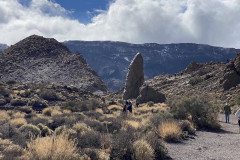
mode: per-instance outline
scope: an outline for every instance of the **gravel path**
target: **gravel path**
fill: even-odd
[[[223,131],[219,133],[210,132],[204,131],[197,131],[196,134],[195,139],[191,139],[184,141],[181,143],[168,143],[167,146],[169,151],[169,155],[172,159],[181,160],[227,160],[240,159],[240,139],[239,128],[237,122],[237,120],[234,115],[230,115],[230,123],[225,123],[225,119],[224,115],[219,115],[219,120],[222,126]]]

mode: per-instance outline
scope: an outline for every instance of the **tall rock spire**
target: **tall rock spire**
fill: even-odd
[[[141,54],[142,53],[137,53],[133,60],[132,61],[129,67],[128,72],[126,79],[126,83],[124,88],[123,99],[127,99],[136,98],[139,96],[139,90],[142,85],[144,81],[143,63],[143,58]]]

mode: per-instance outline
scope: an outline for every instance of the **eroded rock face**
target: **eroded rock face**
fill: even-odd
[[[123,99],[127,99],[136,98],[139,96],[139,90],[142,85],[144,81],[143,63],[143,58],[141,54],[142,53],[137,53],[133,60],[132,61],[129,67],[127,76],[126,81],[126,82],[123,95]]]
[[[166,101],[166,98],[164,94],[158,92],[153,88],[147,85],[145,85],[141,87],[140,90],[140,95],[138,96],[136,101],[141,104],[142,103],[146,103],[150,101],[154,102],[155,103],[161,103]]]
[[[240,85],[240,54],[238,54],[236,58],[235,57],[234,61],[228,63],[226,67],[224,72],[224,76],[220,81],[220,82],[223,86],[224,90],[227,90],[233,87],[236,87],[239,83]]]

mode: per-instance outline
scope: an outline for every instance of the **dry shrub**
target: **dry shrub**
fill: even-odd
[[[72,111],[67,109],[64,109],[63,112],[64,114],[68,114],[72,113]]]
[[[98,155],[98,160],[110,160],[110,158],[109,154],[108,154],[101,150],[101,151],[98,152],[97,157]]]
[[[14,125],[18,128],[22,126],[23,125],[27,124],[27,121],[23,118],[14,118],[16,119],[12,119],[11,118],[10,123]]]
[[[165,121],[160,124],[158,128],[159,134],[164,140],[169,141],[178,141],[180,138],[181,133],[181,129],[177,122],[173,121]]]
[[[84,123],[78,122],[80,123],[76,123],[72,128],[74,130],[79,134],[81,135],[85,135],[88,131],[89,132],[93,130]]]
[[[9,113],[8,115],[7,111],[0,111],[0,123],[2,123],[7,122],[10,118]]]
[[[73,160],[78,159],[78,155],[76,153],[76,144],[74,140],[70,140],[68,139],[68,135],[62,134],[58,136],[44,137],[39,137],[34,140],[32,140],[27,144],[27,148],[25,151],[24,158],[26,159],[33,160],[31,159],[51,160]]]
[[[140,127],[140,123],[136,121],[132,120],[126,120],[122,122],[122,126],[123,128],[127,128],[129,126],[135,128],[133,129],[138,129]]]
[[[160,138],[159,137],[156,132],[152,131],[148,132],[144,137],[144,138],[151,146],[154,150],[154,156],[156,160],[161,159],[166,159],[168,152],[168,151],[165,145],[163,140]]]
[[[10,140],[6,139],[4,139],[4,140],[0,138],[0,152],[4,150],[7,146],[11,145],[12,143]]]
[[[62,114],[62,112],[61,112],[56,109],[51,107],[46,107],[48,108],[44,108],[42,111],[42,114],[46,116],[53,116]]]
[[[47,136],[52,135],[53,131],[46,126],[41,123],[40,123],[37,125],[40,130],[41,130],[41,134],[43,137]]]
[[[19,159],[22,154],[23,154],[23,149],[18,145],[13,145],[15,144],[11,145],[10,145],[3,150],[4,160],[8,160]]]
[[[153,160],[154,156],[154,150],[146,140],[140,139],[142,140],[137,140],[133,145],[134,155],[137,160]]]
[[[40,135],[41,134],[41,130],[36,126],[31,124],[26,124],[22,126],[19,128],[19,131],[23,133],[24,134],[26,138],[30,138],[30,136],[34,136],[35,137]]]
[[[24,118],[25,117],[25,113],[21,112],[16,112],[12,114],[12,117],[17,118]]]
[[[186,131],[190,134],[195,134],[196,128],[195,130],[194,124],[187,120],[184,120],[180,122],[180,124],[182,131]]]

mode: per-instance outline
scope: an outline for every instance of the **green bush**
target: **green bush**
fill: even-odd
[[[150,121],[155,127],[159,127],[157,126],[163,121],[165,121],[169,119],[173,119],[173,115],[169,112],[167,111],[164,111],[154,114],[153,115],[150,119]]]
[[[27,104],[27,100],[23,99],[12,99],[10,102],[12,106],[23,106]]]
[[[48,106],[47,102],[39,99],[32,99],[29,103],[28,105],[32,106],[32,109],[35,110],[41,110],[47,107]]]
[[[46,126],[41,123],[40,123],[36,126],[41,130],[41,134],[43,137],[47,136],[52,135],[53,131]]]
[[[95,110],[99,105],[98,101],[94,100],[86,100],[84,101],[70,101],[64,104],[62,108],[65,109],[71,110],[73,112],[81,112],[86,111]]]
[[[10,91],[4,87],[2,85],[0,88],[0,95],[4,96],[5,97],[9,97],[10,93]]]
[[[190,77],[189,84],[191,84],[193,86],[203,81],[200,76],[196,76],[191,78]]]
[[[50,101],[54,101],[59,99],[57,95],[55,90],[51,89],[43,89],[42,91],[41,89],[40,96],[40,97],[46,100]]]
[[[41,134],[41,130],[36,126],[31,124],[28,124],[21,126],[19,129],[20,132],[24,133],[24,134],[27,138],[31,138],[29,137],[34,136],[35,137],[40,135]]]
[[[189,97],[178,97],[168,103],[171,109],[171,112],[175,118],[184,120],[189,118],[190,117],[196,126],[201,127],[207,128],[211,129],[217,129],[214,127],[215,128],[211,128],[214,126],[210,124],[210,123],[214,123],[214,125],[215,127],[218,123],[216,116],[217,118],[217,113],[214,108],[212,104],[208,102],[205,98],[198,96],[193,96]]]

